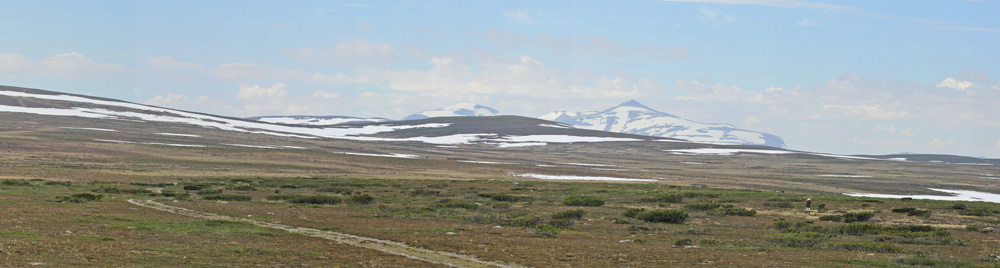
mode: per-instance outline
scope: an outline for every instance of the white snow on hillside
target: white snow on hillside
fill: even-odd
[[[338,125],[348,123],[378,123],[390,121],[389,119],[379,118],[365,118],[343,117],[330,117],[308,116],[269,116],[265,117],[251,118],[251,119],[264,122],[281,124],[296,125],[306,125],[319,126]]]
[[[469,116],[473,117],[478,116],[495,116],[499,114],[499,112],[492,108],[476,104],[468,103],[462,103],[435,110],[428,110],[405,117],[404,120],[416,120],[437,117],[446,117]]]

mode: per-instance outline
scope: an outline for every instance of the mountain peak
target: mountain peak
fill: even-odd
[[[500,114],[497,110],[489,107],[472,103],[461,103],[453,105],[444,108],[432,110],[428,110],[405,117],[404,120],[413,120],[424,119],[434,117],[444,117],[467,116],[494,116]]]
[[[635,100],[630,100],[625,102],[624,102],[610,109],[612,109],[622,107],[630,107],[643,109],[656,112],[659,112],[646,106],[642,104]]]

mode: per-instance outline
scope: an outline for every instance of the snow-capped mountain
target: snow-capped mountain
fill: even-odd
[[[253,120],[271,123],[294,125],[311,125],[315,126],[330,125],[353,124],[378,123],[392,121],[385,118],[362,118],[343,116],[259,116],[255,117],[249,117],[248,120]]]
[[[476,104],[468,103],[462,103],[440,109],[432,110],[428,110],[405,117],[404,120],[416,120],[437,117],[446,117],[469,116],[495,116],[499,114],[499,112],[492,108]]]
[[[785,143],[780,137],[771,134],[748,130],[740,129],[728,124],[711,124],[692,121],[667,113],[657,111],[647,107],[634,100],[629,101],[600,112],[571,112],[561,111],[549,113],[539,117],[540,119],[569,124],[579,128],[642,135],[675,138],[704,143],[739,145],[762,145],[774,147],[786,147]]]

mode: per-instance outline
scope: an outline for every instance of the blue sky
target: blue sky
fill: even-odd
[[[415,112],[471,101],[508,113],[534,117],[555,110],[601,110],[633,98],[653,108],[701,122],[719,122],[780,135],[791,148],[836,153],[943,153],[1000,158],[1000,55],[995,48],[1000,46],[1000,3],[992,0],[882,1],[728,0],[675,0],[667,1],[71,1],[0,1],[0,84],[93,95],[167,107],[234,116],[302,114],[401,118]]]

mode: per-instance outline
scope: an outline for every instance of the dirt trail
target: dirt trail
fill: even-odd
[[[481,260],[475,257],[448,252],[436,251],[411,246],[398,242],[365,237],[304,227],[299,227],[215,214],[196,211],[184,208],[167,205],[149,200],[141,200],[129,199],[128,203],[167,212],[199,218],[218,220],[240,221],[250,223],[262,227],[279,229],[289,232],[309,236],[327,239],[355,246],[372,249],[409,258],[455,267],[526,267],[516,264],[506,264]]]

